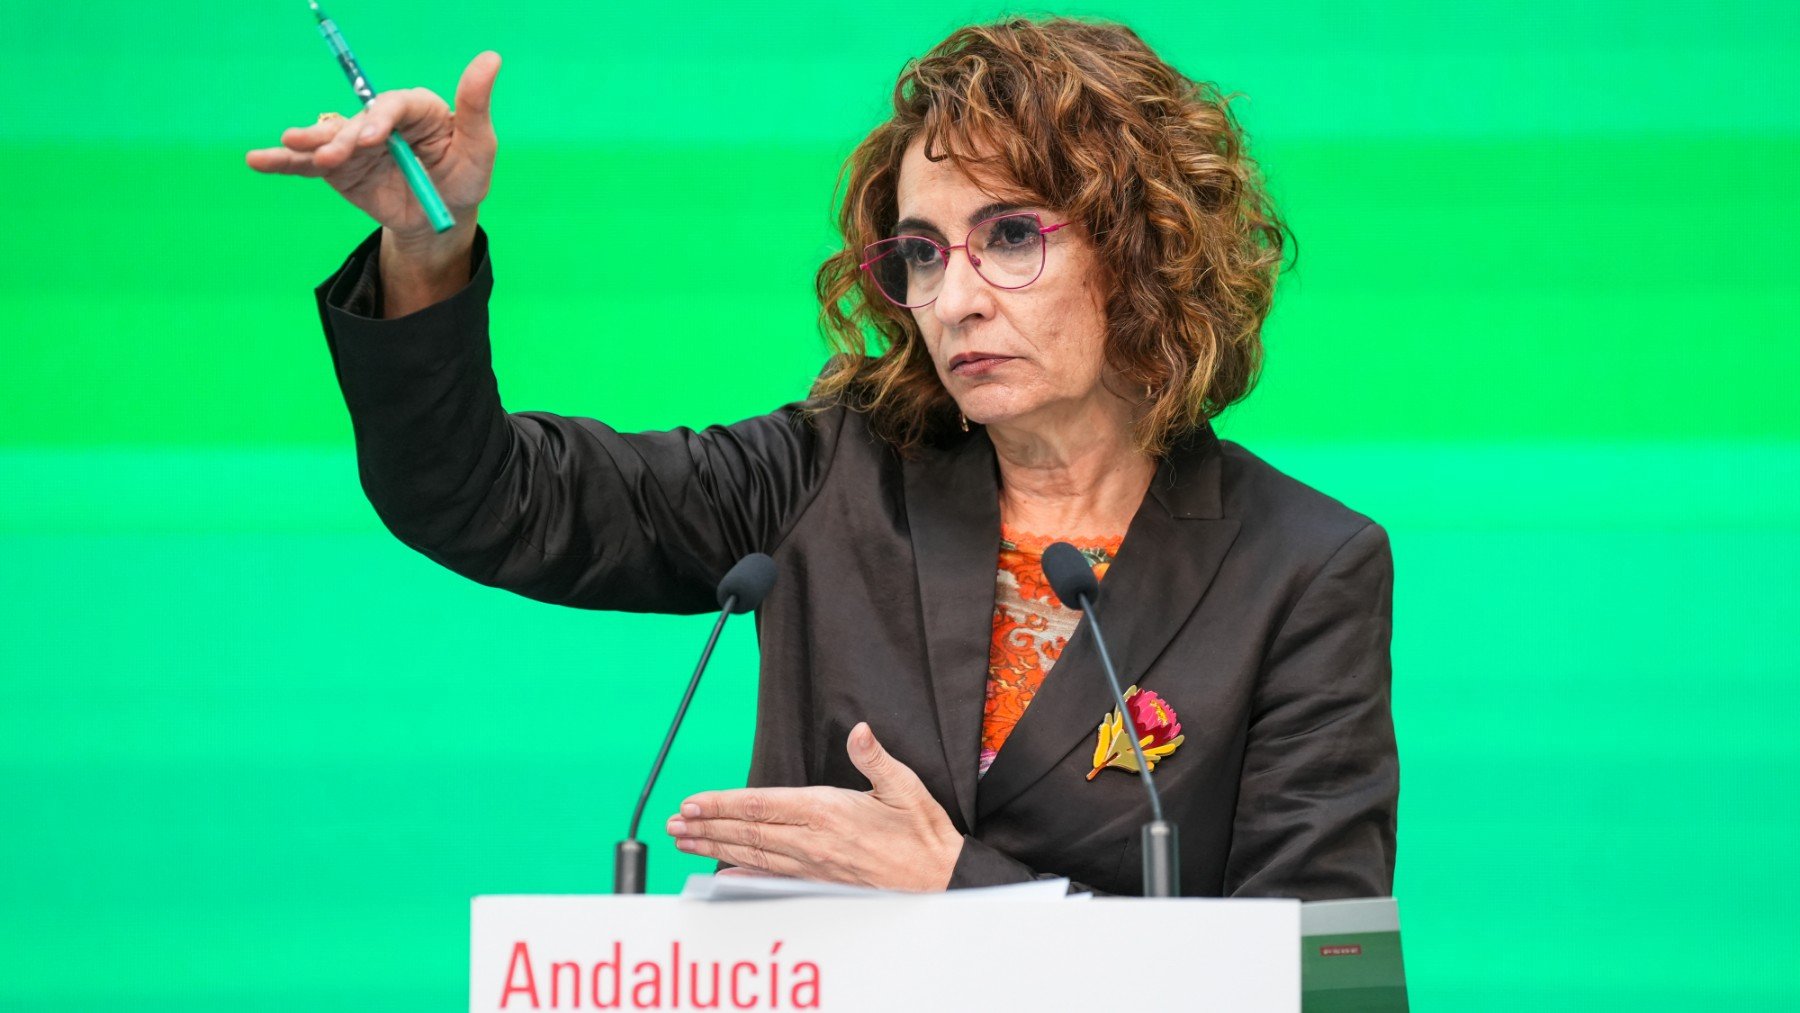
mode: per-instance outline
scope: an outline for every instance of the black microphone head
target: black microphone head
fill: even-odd
[[[1045,548],[1041,558],[1041,565],[1046,578],[1064,607],[1076,610],[1083,610],[1082,599],[1084,595],[1090,604],[1098,598],[1099,585],[1091,567],[1080,551],[1067,542],[1056,542]]]
[[[739,614],[751,611],[758,607],[776,580],[777,572],[775,564],[771,557],[762,553],[753,553],[741,558],[718,584],[717,601],[723,610],[729,600],[731,614]]]

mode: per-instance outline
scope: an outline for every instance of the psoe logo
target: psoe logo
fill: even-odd
[[[681,941],[671,941],[666,961],[634,958],[648,954],[627,954],[621,941],[612,942],[610,954],[591,960],[542,960],[533,956],[526,941],[513,942],[498,1010],[622,1009],[627,1010],[732,1009],[820,1009],[822,972],[811,960],[791,962],[781,957],[782,941],[774,941],[766,958],[759,960],[726,960],[683,957]]]

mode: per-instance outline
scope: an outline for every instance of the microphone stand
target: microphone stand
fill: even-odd
[[[1159,796],[1151,779],[1151,770],[1141,746],[1139,734],[1126,703],[1121,685],[1101,631],[1094,603],[1087,593],[1080,593],[1079,598],[1082,609],[1089,614],[1091,630],[1122,720],[1126,729],[1150,803],[1153,819],[1142,827],[1141,838],[1143,854],[1143,897],[1171,898],[1180,896],[1177,825],[1164,819]]]
[[[653,764],[634,810],[627,838],[618,842],[615,849],[614,894],[644,894],[646,890],[647,845],[637,839],[640,822],[652,790],[726,621],[737,604],[739,598],[733,593],[722,602],[720,615],[713,628]]]

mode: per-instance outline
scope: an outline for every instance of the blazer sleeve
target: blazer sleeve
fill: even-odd
[[[1268,652],[1251,723],[1224,886],[1225,896],[1286,896],[1309,900],[1390,895],[1393,881],[1398,793],[1398,759],[1390,708],[1390,655],[1393,571],[1389,542],[1383,529],[1371,522],[1342,544],[1301,595]]]
[[[954,866],[947,889],[958,889],[1001,885],[1039,880],[1064,878],[1054,873],[1040,872],[1000,850],[965,833],[962,849]],[[1112,894],[1081,882],[1070,880],[1068,893],[1089,893],[1099,896],[1112,896]]]
[[[715,583],[744,553],[773,550],[823,482],[841,413],[813,415],[795,405],[729,426],[623,434],[594,419],[504,410],[491,367],[488,306],[493,280],[486,232],[477,230],[470,284],[450,298],[399,319],[380,318],[379,230],[314,292],[335,370],[352,421],[361,485],[382,522],[404,543],[465,577],[543,601],[586,608],[644,612],[692,613],[716,610]]]

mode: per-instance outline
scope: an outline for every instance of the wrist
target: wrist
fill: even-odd
[[[381,236],[381,249],[384,259],[391,258],[397,263],[429,270],[438,270],[454,264],[459,256],[465,255],[472,249],[477,223],[473,210],[444,233],[404,234],[384,225]]]
[[[379,260],[382,295],[382,316],[388,318],[403,316],[449,298],[468,284],[473,274],[472,258],[476,225],[471,213],[450,230],[427,237],[406,237],[384,227],[381,237]]]

